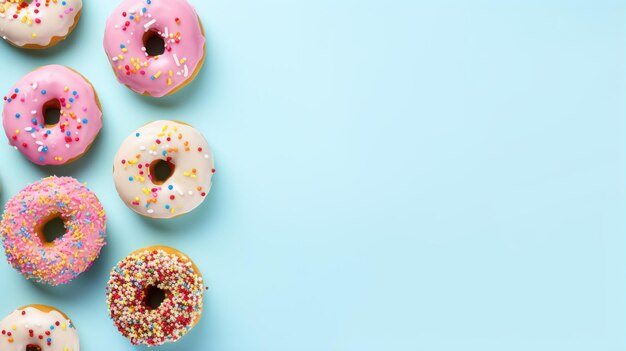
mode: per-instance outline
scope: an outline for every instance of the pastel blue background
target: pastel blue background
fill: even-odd
[[[30,182],[48,174],[71,175],[88,184],[102,200],[108,215],[108,244],[93,268],[67,287],[50,288],[30,283],[0,261],[1,315],[27,303],[47,303],[65,310],[79,327],[83,351],[134,349],[117,333],[107,315],[104,289],[110,268],[130,251],[152,244],[169,244],[189,254],[199,265],[209,285],[202,322],[187,337],[160,350],[625,350],[626,125],[626,3],[621,0],[465,0],[419,1],[329,0],[299,1],[273,0],[194,1],[207,33],[207,63],[196,81],[177,95],[160,100],[138,96],[116,82],[101,46],[105,22],[118,1],[87,1],[81,22],[67,42],[44,52],[22,51],[0,42],[2,94],[33,67],[53,63],[66,64],[87,76],[99,91],[105,113],[105,128],[91,152],[70,167],[43,168],[32,165],[7,146],[0,148],[2,203]],[[212,145],[218,166],[214,186],[204,205],[190,215],[169,222],[145,221],[125,207],[116,194],[111,175],[112,159],[122,140],[137,127],[155,119],[179,119],[200,128]]]

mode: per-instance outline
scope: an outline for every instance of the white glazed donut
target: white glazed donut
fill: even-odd
[[[59,350],[76,351],[80,351],[79,340],[78,333],[73,324],[63,313],[51,307],[42,305],[30,305],[16,310],[5,318],[0,323],[0,350],[5,351],[24,351],[28,349],[37,349],[43,351],[55,351]]]
[[[124,203],[136,212],[149,218],[173,218],[191,211],[203,202],[211,187],[212,176],[215,171],[212,153],[206,140],[198,130],[184,123],[166,120],[159,120],[146,125],[131,134],[123,143],[115,156],[113,174],[117,190]]]
[[[54,45],[67,36],[75,26],[79,18],[82,7],[82,0],[33,0],[30,4],[23,0],[0,0],[0,35],[15,46],[27,48],[45,48]]]

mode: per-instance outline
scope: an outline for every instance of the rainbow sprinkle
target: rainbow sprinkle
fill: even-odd
[[[202,203],[210,190],[212,176],[216,172],[211,151],[207,142],[200,132],[188,125],[173,121],[161,120],[152,122],[141,128],[126,139],[116,155],[114,166],[114,178],[118,192],[127,205],[136,212],[145,216],[159,218],[171,218],[189,212]],[[172,164],[175,168],[171,177],[162,182],[157,181],[152,173],[152,163],[160,160]]]

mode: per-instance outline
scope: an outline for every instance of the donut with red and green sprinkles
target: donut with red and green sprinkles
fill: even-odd
[[[106,300],[110,316],[120,333],[134,345],[143,345],[154,346],[177,341],[186,334],[199,322],[202,312],[205,285],[199,270],[189,258],[178,250],[164,246],[153,246],[133,252],[121,261],[112,269],[106,290]]]
[[[36,282],[52,285],[66,284],[88,269],[99,255],[101,249],[105,244],[106,215],[102,206],[96,195],[83,184],[71,177],[56,177],[52,176],[29,185],[7,202],[0,224],[0,232],[8,262],[25,277]],[[45,234],[47,225],[55,226],[63,231],[59,237],[47,237]]]
[[[173,218],[192,211],[204,201],[211,188],[213,175],[215,171],[213,155],[205,138],[198,130],[184,123],[167,120],[158,120],[150,123],[133,132],[122,144],[114,159],[113,175],[117,191],[126,205],[136,212],[146,217],[164,219]]]
[[[79,340],[78,333],[71,320],[61,311],[49,306],[43,305],[29,305],[17,309],[0,321],[0,350],[5,351],[23,351],[28,350],[51,351],[80,351]]]
[[[82,0],[0,0],[0,36],[14,46],[32,49],[40,49],[53,46],[70,34],[76,25],[80,17],[82,6]]]

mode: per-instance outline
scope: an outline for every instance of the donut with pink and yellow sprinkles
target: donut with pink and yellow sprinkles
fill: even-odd
[[[7,202],[0,225],[0,231],[8,262],[28,279],[44,284],[55,285],[68,283],[90,267],[99,254],[101,249],[105,244],[105,231],[106,215],[98,198],[85,185],[70,177],[58,177],[52,176],[29,185]],[[65,234],[49,242],[44,234],[44,230],[47,224],[60,219],[63,223]]]

